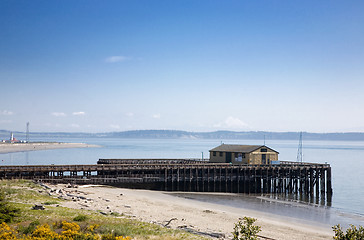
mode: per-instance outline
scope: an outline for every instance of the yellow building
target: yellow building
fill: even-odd
[[[210,155],[210,162],[215,163],[222,163],[243,164],[270,164],[274,161],[278,161],[278,154],[280,153],[264,145],[241,145],[223,144],[219,146],[210,150],[209,149]]]

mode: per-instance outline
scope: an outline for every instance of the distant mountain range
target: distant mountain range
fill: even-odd
[[[278,132],[256,131],[237,132],[233,131],[196,132],[192,132],[175,130],[134,130],[132,131],[96,133],[70,132],[30,132],[29,136],[31,141],[34,138],[99,138],[103,137],[110,138],[132,138],[155,139],[234,139],[258,139],[291,140],[299,140],[299,132]],[[353,141],[364,141],[364,133],[360,132],[329,133],[314,133],[304,132],[302,137],[306,140],[320,140]],[[6,130],[0,130],[0,139],[9,139],[11,132]],[[16,139],[25,140],[25,132],[13,132]]]

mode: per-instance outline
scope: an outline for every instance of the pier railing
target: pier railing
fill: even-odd
[[[208,163],[208,159],[198,159],[194,158],[178,159],[170,159],[159,158],[155,159],[99,159],[97,163],[98,164],[156,164],[160,163],[169,164],[201,164]]]

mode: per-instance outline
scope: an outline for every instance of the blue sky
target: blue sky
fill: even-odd
[[[28,120],[32,131],[102,132],[141,129],[174,129],[192,131],[232,130],[237,131],[294,131],[331,132],[364,131],[364,1],[358,1],[195,1],[90,1],[25,1],[1,0],[0,5],[0,81],[1,85],[0,118],[0,129],[24,131]]]

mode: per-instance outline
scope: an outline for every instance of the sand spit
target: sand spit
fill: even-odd
[[[255,223],[263,228],[259,234],[267,239],[285,240],[326,239],[332,239],[333,232],[330,227],[324,228],[315,226],[315,223],[309,224],[302,224],[298,220],[251,210],[224,206],[217,204],[208,203],[174,196],[169,193],[158,191],[138,190],[100,186],[85,186],[45,185],[49,194],[68,200],[60,205],[66,207],[80,209],[96,210],[105,215],[113,212],[142,221],[157,224],[175,229],[182,229],[216,239],[231,239],[234,225],[239,219],[245,216],[253,217],[259,220]]]
[[[93,145],[82,143],[60,143],[54,142],[50,143],[46,142],[44,143],[0,143],[0,154],[3,153],[21,152],[28,151],[48,150],[53,149],[74,148],[78,148],[97,147],[101,147],[97,145]]]

